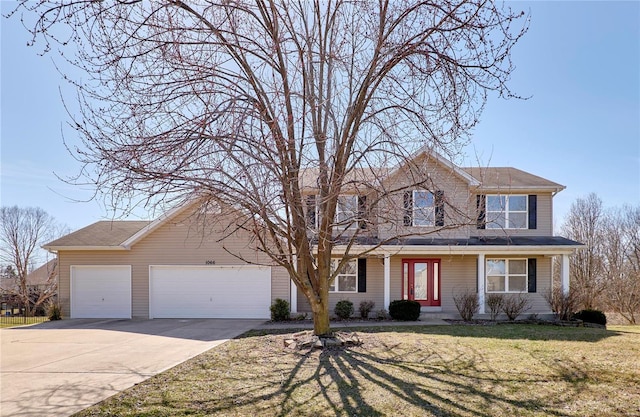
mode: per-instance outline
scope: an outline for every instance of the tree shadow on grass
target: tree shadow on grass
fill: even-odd
[[[391,332],[411,334],[425,334],[474,338],[487,338],[511,340],[520,340],[543,341],[551,340],[555,341],[598,342],[607,338],[621,335],[621,332],[606,329],[582,327],[565,327],[542,324],[502,324],[498,325],[461,325],[439,326],[422,325],[406,326],[376,326],[356,327],[344,329],[366,333],[378,333]]]
[[[470,416],[517,415],[536,413],[552,416],[564,415],[558,407],[558,398],[566,398],[581,392],[580,384],[563,384],[564,390],[548,390],[546,394],[534,394],[529,387],[549,382],[545,376],[527,373],[507,373],[495,371],[486,365],[490,361],[479,350],[454,346],[445,354],[438,352],[439,347],[415,349],[414,345],[400,346],[394,343],[371,351],[360,348],[287,353],[288,359],[295,357],[280,384],[274,384],[276,371],[265,378],[255,378],[247,371],[235,374],[233,384],[241,389],[227,396],[198,404],[198,409],[206,415],[240,415],[251,410],[256,415],[282,416],[297,415],[332,416],[372,416],[395,415]],[[575,362],[568,367],[558,368],[558,380],[567,378],[578,381],[586,374]],[[164,406],[173,408],[176,415],[188,414],[189,404],[168,402]]]
[[[564,354],[565,344],[547,351],[543,344],[527,345],[523,332],[532,340],[595,341],[617,334],[600,329],[581,329],[549,328],[554,334],[530,334],[540,326],[514,329],[504,326],[455,326],[360,329],[360,336],[365,342],[362,346],[321,350],[289,350],[283,348],[283,336],[245,336],[202,355],[189,365],[175,368],[152,385],[129,397],[125,395],[103,409],[106,414],[85,414],[90,415],[192,415],[329,416],[379,416],[388,415],[421,416],[566,415],[565,402],[573,405],[576,397],[592,394],[601,369],[576,357]],[[135,403],[145,402],[144,407],[126,411],[116,407],[123,398]],[[606,401],[598,405],[611,412],[612,403]],[[173,396],[177,390],[187,390],[187,395]],[[155,398],[148,401],[148,393],[155,393]],[[608,385],[606,389],[617,389],[618,385]],[[593,335],[587,338],[576,330]],[[490,338],[484,341],[463,338]]]

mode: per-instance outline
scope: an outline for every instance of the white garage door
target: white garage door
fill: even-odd
[[[122,266],[71,266],[71,318],[131,318],[131,266],[126,265]]]
[[[271,300],[271,267],[244,266],[150,266],[150,318],[270,318],[269,308]]]

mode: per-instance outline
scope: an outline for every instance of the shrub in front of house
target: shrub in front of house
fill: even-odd
[[[363,320],[368,318],[370,313],[373,309],[375,306],[375,302],[374,302],[370,300],[365,300],[367,301],[361,301],[359,307],[360,316]]]
[[[584,309],[574,314],[573,318],[577,320],[581,320],[584,322],[598,324],[602,325],[606,325],[607,321],[605,313],[601,311],[593,309]]]
[[[349,300],[341,300],[336,303],[335,309],[334,307],[334,312],[337,317],[341,319],[347,319],[351,317],[354,311],[353,303]]]
[[[502,309],[507,316],[510,321],[514,321],[520,315],[531,308],[529,301],[526,297],[521,294],[513,295],[505,297]]]
[[[271,315],[271,321],[288,321],[290,318],[290,306],[288,301],[278,298],[277,298],[270,307]]]
[[[389,315],[387,310],[385,309],[381,309],[376,312],[376,319],[379,320],[384,320],[388,319]]]
[[[491,293],[486,296],[486,303],[489,308],[491,320],[495,321],[498,315],[501,311],[503,307],[504,303],[504,299],[503,294]]]
[[[415,321],[419,319],[420,313],[420,309],[421,307],[419,302],[411,300],[395,300],[390,303],[389,308],[389,314],[392,319],[402,321]]]
[[[50,302],[47,306],[47,313],[49,320],[53,321],[57,320],[61,320],[62,318],[61,308],[59,304],[52,302]]]
[[[570,290],[565,293],[561,287],[555,287],[549,290],[545,295],[545,299],[558,320],[570,320],[574,313],[579,301],[578,293],[574,290]]]
[[[465,290],[465,291],[454,294],[453,297],[454,303],[461,317],[465,321],[471,321],[474,315],[478,312],[479,308],[479,301],[477,293],[469,290]]]

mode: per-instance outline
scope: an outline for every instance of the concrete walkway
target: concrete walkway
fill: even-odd
[[[10,329],[0,329],[0,416],[40,417],[45,416],[69,416],[180,363],[212,348],[261,324],[263,320],[187,319],[156,319],[152,320],[66,320]]]

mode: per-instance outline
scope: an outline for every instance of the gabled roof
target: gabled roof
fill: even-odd
[[[485,191],[544,191],[556,193],[567,187],[533,174],[511,167],[459,167],[449,160],[428,147],[423,147],[414,154],[410,159],[414,161],[421,157],[428,157],[457,175],[472,188]],[[402,170],[402,166],[398,166],[392,169],[386,168],[358,168],[349,172],[345,179],[345,184],[352,182],[363,184],[363,183],[380,181],[384,178],[391,178]],[[308,168],[301,171],[300,180],[302,188],[308,190],[317,188],[318,168]]]
[[[117,221],[99,221],[91,225],[46,244],[41,247],[49,251],[68,250],[130,250],[132,246],[162,225],[197,202],[197,198],[193,198],[163,214],[155,220],[151,221],[129,221],[125,220]]]
[[[148,221],[99,221],[97,222],[43,245],[44,250],[56,251],[61,249],[70,250],[121,250],[126,249],[122,244],[144,228],[149,226],[152,223]]]
[[[441,155],[429,146],[426,145],[422,147],[413,155],[408,159],[415,161],[422,156],[433,159],[441,165],[449,169],[470,185],[468,186],[476,187],[480,185],[478,179],[468,173],[448,159]],[[390,172],[389,177],[393,176],[403,168],[402,166],[397,166]]]
[[[485,190],[548,190],[554,192],[560,192],[566,187],[546,179],[512,167],[465,167],[467,168],[460,168],[478,180],[480,184],[479,188]]]

